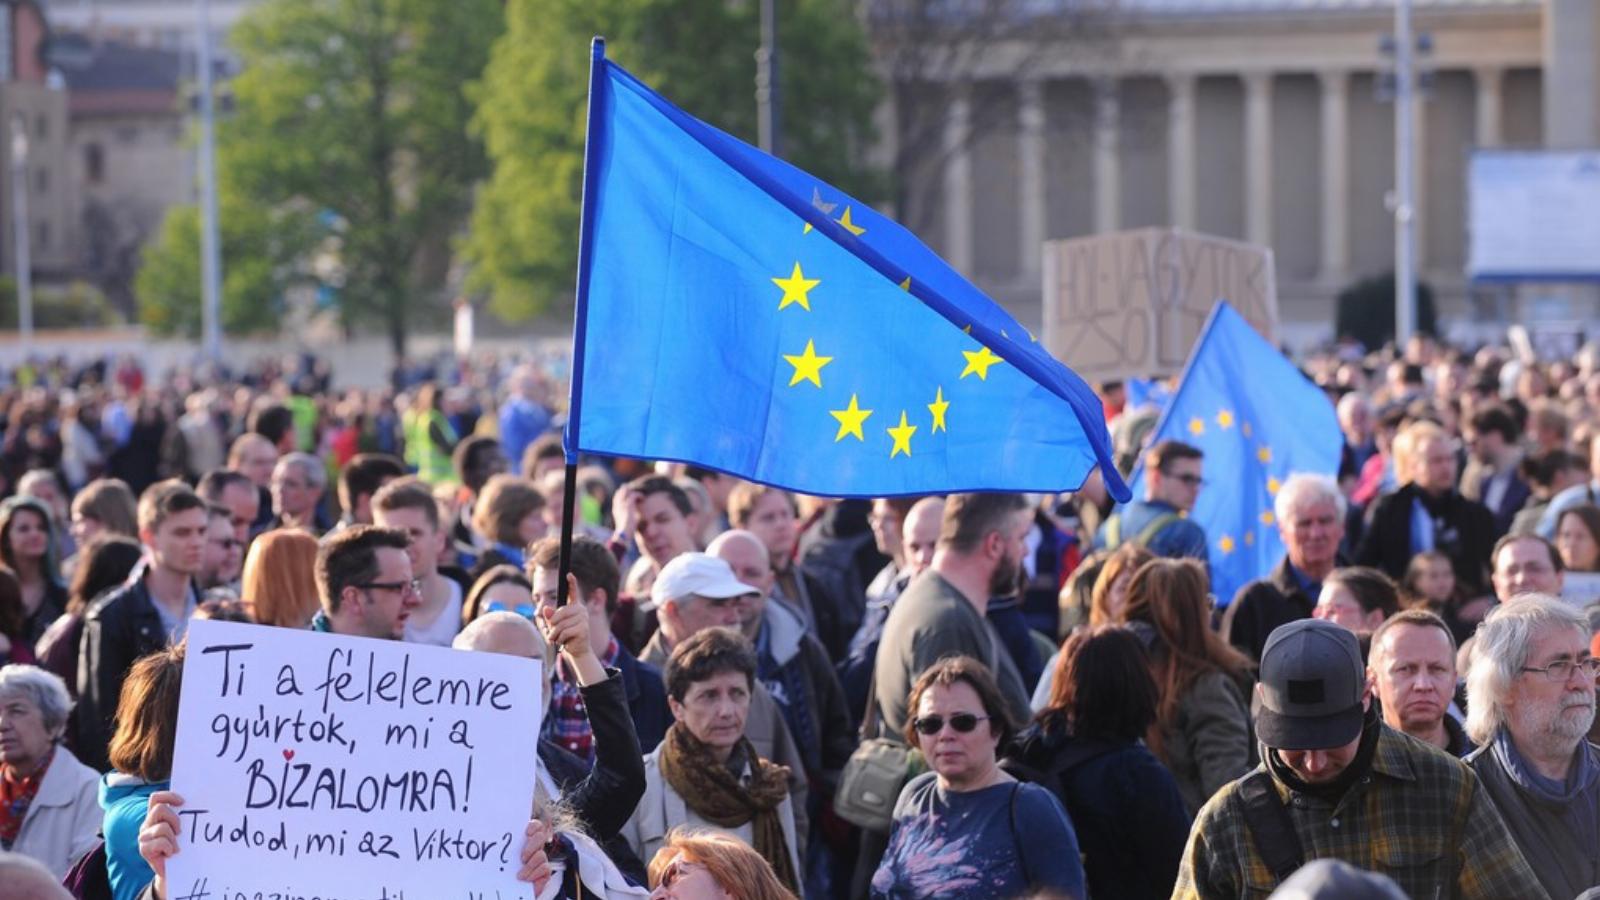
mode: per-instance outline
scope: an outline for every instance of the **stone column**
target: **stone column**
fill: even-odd
[[[1195,105],[1196,77],[1188,73],[1175,73],[1167,77],[1169,93],[1168,160],[1169,165],[1170,221],[1174,227],[1194,231],[1197,226],[1195,168],[1196,139],[1195,134]]]
[[[1037,284],[1041,276],[1042,244],[1046,238],[1045,113],[1042,82],[1029,78],[1018,85],[1019,101],[1018,162],[1020,175],[1019,196],[1019,231],[1020,257],[1019,282]]]
[[[1600,143],[1600,6],[1592,0],[1545,0],[1543,16],[1543,100],[1544,146],[1554,150],[1589,149]]]
[[[974,260],[972,165],[970,149],[970,86],[963,83],[951,85],[944,130],[945,160],[943,175],[945,248],[947,261],[964,276],[972,277]]]
[[[1334,70],[1318,73],[1321,91],[1322,167],[1321,192],[1322,209],[1321,224],[1321,277],[1325,282],[1340,283],[1347,277],[1349,268],[1348,180],[1348,72]]]
[[[1486,149],[1499,147],[1503,141],[1502,110],[1502,91],[1503,69],[1493,66],[1482,66],[1474,70],[1476,90],[1476,119],[1475,140],[1478,147]]]
[[[1242,76],[1245,89],[1245,132],[1246,240],[1252,243],[1270,247],[1272,243],[1272,143],[1271,128],[1272,76],[1270,72],[1249,72]]]
[[[1094,160],[1095,195],[1094,224],[1096,233],[1110,233],[1120,228],[1120,168],[1118,156],[1119,102],[1117,81],[1110,76],[1093,81],[1095,100]]]

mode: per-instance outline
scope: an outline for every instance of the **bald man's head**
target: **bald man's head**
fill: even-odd
[[[11,852],[0,851],[0,900],[72,900],[72,895],[66,891],[43,865],[30,857]]]
[[[902,536],[906,569],[913,577],[930,566],[939,537],[945,505],[943,497],[928,497],[920,500],[910,509],[902,526]]]

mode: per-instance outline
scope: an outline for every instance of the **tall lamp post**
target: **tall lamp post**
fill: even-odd
[[[774,156],[780,156],[780,124],[779,57],[777,43],[777,0],[760,0],[761,47],[757,50],[756,95],[758,107],[758,143],[761,149]]]
[[[201,254],[203,347],[205,357],[213,363],[221,362],[220,298],[222,274],[218,228],[219,219],[215,164],[214,115],[209,0],[195,0],[197,49],[196,60],[199,93],[200,151],[198,160],[201,222]]]
[[[1402,353],[1415,328],[1416,276],[1414,258],[1415,211],[1413,204],[1413,106],[1415,98],[1414,40],[1411,27],[1411,0],[1396,0],[1395,9],[1394,89],[1395,175],[1395,195],[1393,209],[1395,225],[1395,340],[1397,349]]]
[[[24,358],[31,352],[33,337],[33,306],[31,272],[30,232],[27,201],[27,161],[29,146],[24,120],[22,114],[14,114],[11,120],[11,166],[13,231],[16,271],[15,279],[19,309],[19,334]]]

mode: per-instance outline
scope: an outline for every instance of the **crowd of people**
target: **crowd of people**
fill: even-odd
[[[1600,353],[1543,365],[1491,347],[1471,356],[1422,338],[1387,356],[1334,348],[1303,361],[1336,406],[1344,444],[1339,472],[1291,474],[1273,496],[1284,558],[1230,598],[1211,593],[1206,529],[1187,515],[1203,491],[1229,489],[1198,448],[1168,439],[1147,447],[1159,409],[1128,404],[1122,384],[1098,387],[1121,464],[1144,466],[1144,494],[1114,505],[1096,475],[1079,491],[1048,496],[990,493],[838,501],[803,496],[691,465],[580,459],[566,606],[558,604],[565,481],[559,360],[477,359],[398,369],[385,390],[334,390],[325,360],[270,361],[236,374],[208,368],[147,375],[136,360],[26,362],[0,382],[0,879],[62,887],[75,897],[168,898],[164,864],[184,843],[171,770],[187,623],[208,618],[541,659],[546,677],[536,790],[518,874],[546,896],[722,898],[992,898],[1454,897],[1569,900],[1600,895],[1600,752],[1593,746],[1600,624]]]

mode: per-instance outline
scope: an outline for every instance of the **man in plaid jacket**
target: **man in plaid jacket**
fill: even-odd
[[[1384,725],[1373,707],[1355,634],[1329,622],[1303,619],[1275,629],[1264,648],[1253,714],[1264,760],[1256,770],[1223,788],[1200,811],[1185,850],[1173,899],[1265,897],[1305,861],[1332,858],[1390,877],[1412,899],[1544,900],[1548,897],[1473,773],[1458,760]]]

